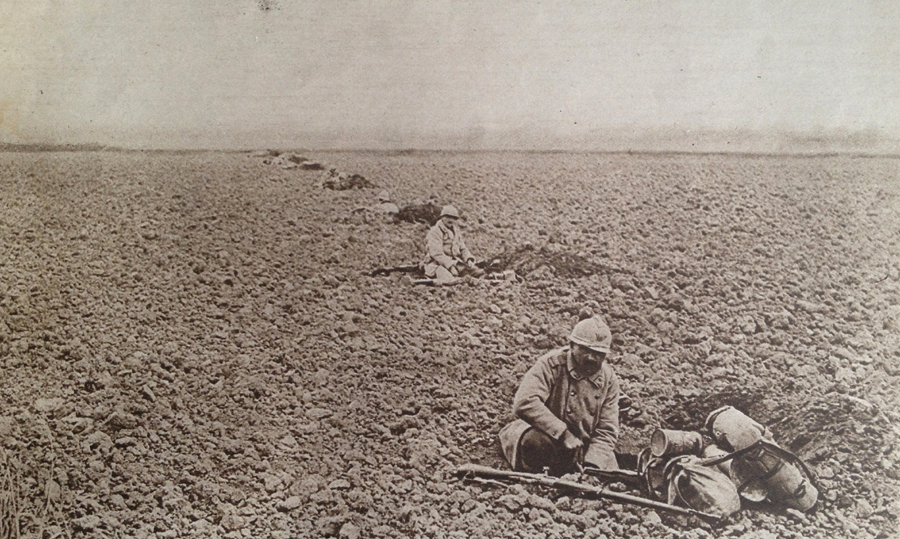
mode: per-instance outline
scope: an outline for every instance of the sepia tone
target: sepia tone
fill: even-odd
[[[0,67],[15,75],[0,85],[0,538],[356,537],[738,537],[888,538],[898,534],[900,471],[900,129],[895,8],[883,3],[827,3],[821,8],[681,4],[550,7],[537,3],[336,3],[260,1],[225,7],[203,2],[129,8],[101,1],[2,7]],[[613,337],[609,360],[625,396],[616,448],[622,466],[632,470],[657,429],[698,432],[709,446],[709,413],[730,404],[769,429],[775,442],[807,464],[819,496],[809,513],[744,498],[737,513],[720,523],[545,486],[473,480],[457,473],[471,464],[507,470],[497,433],[513,419],[513,396],[525,372],[545,353],[565,345],[574,323],[594,313],[606,319]],[[445,206],[454,205],[468,248],[484,270],[441,287],[421,273],[426,233]],[[637,486],[581,477],[584,483],[651,498]]]
[[[896,159],[541,153],[366,152],[312,153],[307,156],[359,172],[405,207],[429,192],[460,207],[470,248],[485,257],[529,246],[548,261],[517,266],[524,283],[475,280],[446,289],[404,284],[402,275],[368,276],[372,269],[419,261],[427,223],[396,222],[353,210],[375,202],[373,189],[335,191],[318,186],[323,172],[281,168],[245,153],[62,152],[4,154],[2,443],[21,507],[52,529],[97,536],[253,535],[279,537],[336,535],[348,523],[369,536],[650,536],[695,537],[691,527],[635,507],[466,485],[452,477],[456,466],[468,462],[502,466],[496,434],[511,417],[511,401],[519,376],[546,350],[562,344],[580,309],[590,307],[606,315],[615,337],[612,362],[634,404],[623,415],[619,450],[634,454],[659,426],[700,430],[708,412],[730,403],[773,428],[776,440],[809,462],[821,482],[822,508],[810,516],[782,515],[770,508],[746,508],[726,530],[732,537],[885,535],[897,525],[896,389],[900,324]],[[575,273],[552,262],[560,252],[586,271]],[[23,518],[29,534],[38,526]]]

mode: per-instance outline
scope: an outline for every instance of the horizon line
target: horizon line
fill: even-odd
[[[900,158],[900,152],[863,152],[856,150],[789,151],[705,150],[625,149],[606,150],[600,149],[572,149],[486,148],[470,149],[448,148],[399,148],[395,149],[375,148],[280,148],[276,147],[258,148],[149,148],[127,147],[85,143],[70,144],[14,143],[0,142],[0,153],[104,152],[191,153],[251,153],[263,151],[285,153],[311,152],[332,153],[374,153],[397,154],[434,153],[518,153],[632,155],[670,155],[689,156],[720,155],[754,157],[804,157],[808,158],[823,157],[882,158]]]

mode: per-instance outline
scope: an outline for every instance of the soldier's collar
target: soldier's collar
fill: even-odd
[[[566,355],[566,365],[569,375],[576,380],[581,380],[586,378],[576,373],[574,362],[572,356],[571,349],[569,348]],[[600,388],[600,380],[603,370],[603,365],[600,369],[590,377],[586,379],[596,386]]]

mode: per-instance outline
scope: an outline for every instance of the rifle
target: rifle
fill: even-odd
[[[603,470],[590,466],[586,466],[581,470],[584,475],[592,476],[607,481],[621,482],[636,485],[642,485],[642,476],[637,472],[629,470]]]
[[[409,264],[411,265],[406,265],[384,268],[378,268],[367,273],[368,275],[373,277],[381,275],[389,275],[392,273],[416,273],[420,269],[418,264]]]
[[[575,481],[567,480],[547,475],[500,470],[481,465],[465,464],[458,468],[456,474],[465,479],[484,478],[496,480],[502,479],[531,484],[537,484],[557,489],[574,491],[581,494],[592,495],[613,500],[622,503],[627,503],[676,513],[681,515],[698,517],[711,523],[716,523],[721,520],[719,516],[683,507],[676,506],[662,502],[618,492],[611,491],[604,487],[596,487]]]

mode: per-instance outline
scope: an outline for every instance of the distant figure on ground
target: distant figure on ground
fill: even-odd
[[[378,195],[378,204],[371,206],[362,206],[358,207],[353,210],[351,220],[368,223],[373,222],[392,222],[396,221],[399,208],[390,201],[390,195],[387,190],[382,190]]]
[[[429,278],[433,278],[436,285],[452,283],[460,276],[469,274],[479,277],[485,273],[474,264],[476,260],[467,247],[462,238],[459,229],[456,223],[459,218],[459,213],[453,205],[447,205],[442,208],[439,220],[429,231],[426,236],[426,257],[423,263],[425,275]]]
[[[378,195],[379,204],[371,208],[374,212],[392,215],[396,214],[400,211],[398,206],[391,202],[391,198],[389,192],[386,190],[382,190]]]
[[[358,174],[349,174],[345,172],[339,172],[336,167],[331,166],[323,174],[320,184],[321,188],[341,191],[358,188],[359,189],[366,189],[376,187],[371,182],[364,177]],[[325,169],[319,165],[321,169]]]
[[[611,332],[603,319],[595,315],[576,324],[569,338],[570,345],[541,356],[524,376],[514,398],[513,410],[518,419],[504,427],[499,434],[503,454],[514,470],[538,473],[546,467],[552,474],[557,476],[572,472],[579,466],[591,466],[604,470],[618,470],[618,465],[613,450],[619,434],[618,416],[620,391],[618,379],[607,360],[612,339]]]

